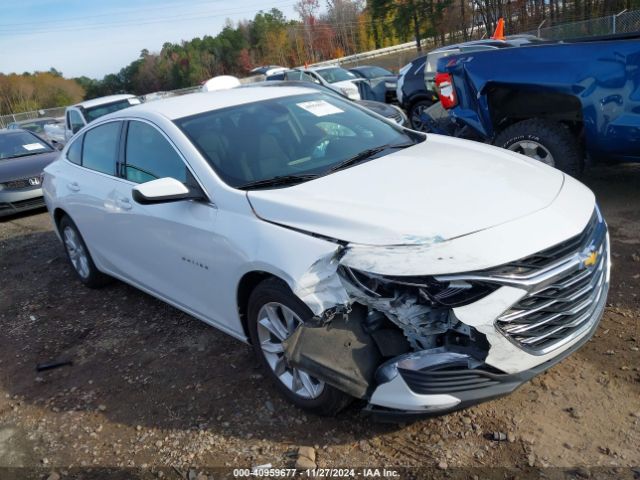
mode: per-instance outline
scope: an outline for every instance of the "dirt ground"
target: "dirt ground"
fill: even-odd
[[[261,373],[248,346],[121,282],[97,291],[86,289],[77,281],[52,230],[46,211],[0,220],[0,478],[22,478],[26,471],[1,467],[41,467],[37,478],[67,478],[79,471],[89,478],[87,467],[135,467],[150,477],[193,478],[209,467],[293,466],[298,446],[315,447],[318,467],[429,467],[446,476],[458,472],[471,473],[463,478],[483,478],[482,467],[509,467],[501,478],[516,478],[532,472],[552,479],[553,466],[569,468],[578,477],[600,478],[598,473],[638,479],[640,458],[640,164],[592,168],[584,180],[596,193],[610,227],[613,256],[612,283],[606,313],[594,338],[578,352],[507,397],[457,413],[403,425],[378,424],[362,416],[357,404],[333,419],[310,417],[283,401]],[[36,363],[72,359],[73,365],[36,373]],[[495,432],[506,434],[506,441],[495,441],[489,437]]]

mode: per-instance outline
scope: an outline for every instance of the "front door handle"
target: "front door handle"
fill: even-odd
[[[119,198],[115,201],[118,206],[118,207],[124,210],[129,210],[132,208],[132,204],[130,203],[129,199],[125,198]]]
[[[79,191],[80,189],[80,187],[78,183],[76,182],[72,182],[67,184],[67,188],[72,191],[75,192]]]

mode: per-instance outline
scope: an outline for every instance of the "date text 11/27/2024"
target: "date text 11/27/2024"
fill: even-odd
[[[233,469],[233,476],[237,478],[248,477],[293,477],[297,476],[310,477],[345,478],[351,477],[374,478],[396,478],[401,475],[397,470],[382,468],[363,468],[359,469],[347,468],[325,468],[303,469],[287,468],[255,467],[251,469]]]

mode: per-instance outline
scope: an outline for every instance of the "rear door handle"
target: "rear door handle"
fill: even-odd
[[[132,208],[132,204],[130,203],[129,199],[125,198],[119,198],[115,201],[118,206],[118,207],[124,210],[129,210]]]
[[[76,182],[72,182],[67,184],[67,188],[72,191],[75,192],[79,191],[80,189],[80,187],[78,183]]]

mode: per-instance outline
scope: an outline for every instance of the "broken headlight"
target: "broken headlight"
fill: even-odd
[[[497,289],[500,285],[479,281],[440,281],[428,276],[389,276],[370,273],[347,267],[342,265],[339,270],[345,278],[369,296],[376,298],[397,298],[399,289],[416,290],[419,296],[435,305],[452,308],[470,304],[488,295]]]

